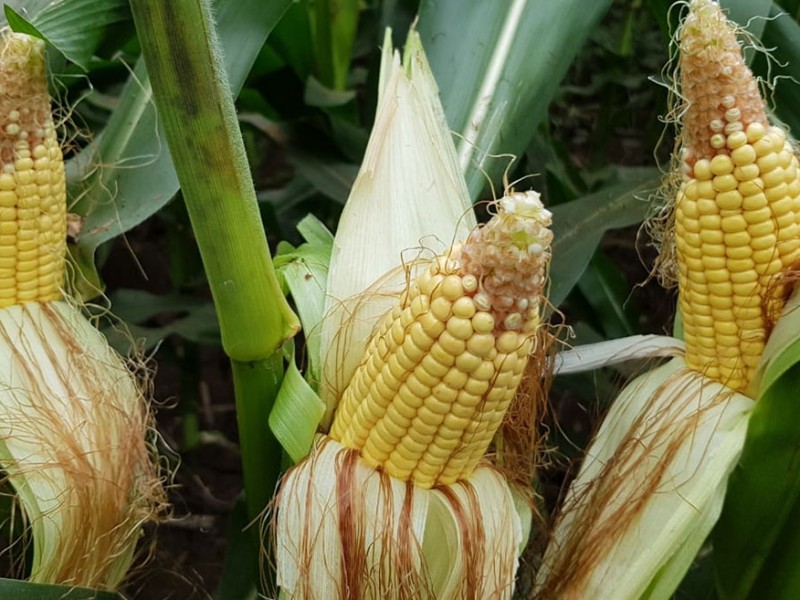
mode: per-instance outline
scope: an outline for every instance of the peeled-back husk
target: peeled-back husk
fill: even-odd
[[[544,598],[593,599],[607,597],[612,589],[615,600],[670,598],[717,519],[724,499],[728,477],[742,451],[753,400],[687,368],[683,359],[679,357],[631,382],[616,400],[588,450],[582,467],[569,489],[537,579],[537,593]]]
[[[523,540],[523,530],[510,488],[504,477],[487,464],[480,466],[468,480],[427,490],[402,482],[364,464],[356,451],[346,449],[330,438],[321,436],[310,457],[286,473],[278,498],[276,562],[278,583],[283,597],[305,600],[349,600],[429,597],[444,600],[474,598],[499,600],[511,597],[518,552]]]
[[[143,522],[152,519],[155,503],[161,500],[160,480],[146,440],[149,427],[148,409],[132,372],[76,307],[64,302],[20,304],[0,310],[0,465],[17,494],[32,536],[33,552],[30,581],[110,589],[117,587],[131,565]]]

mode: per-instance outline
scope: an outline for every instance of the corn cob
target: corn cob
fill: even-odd
[[[44,44],[27,36],[8,33],[5,37],[2,59],[4,67],[0,73],[0,230],[0,308],[23,302],[56,300],[61,297],[66,246],[66,193],[63,160],[52,117],[45,70]]]
[[[687,104],[683,120],[681,161],[686,174],[677,195],[675,214],[675,237],[678,263],[679,303],[683,321],[687,364],[735,390],[745,391],[752,383],[771,323],[782,310],[784,292],[779,276],[800,259],[800,167],[793,148],[781,129],[769,125],[756,80],[744,61],[735,32],[715,1],[692,0],[689,13],[678,33],[680,42],[681,93]]]
[[[373,334],[365,355],[342,396],[330,435],[347,447],[359,450],[368,465],[383,468],[392,476],[424,488],[449,484],[468,477],[482,458],[514,396],[533,343],[533,334],[539,322],[539,298],[544,282],[551,238],[549,212],[543,208],[536,192],[511,194],[498,202],[498,212],[485,227],[475,230],[466,241],[433,261],[410,285]]]

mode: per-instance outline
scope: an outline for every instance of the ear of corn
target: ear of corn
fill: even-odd
[[[0,308],[22,302],[55,300],[60,298],[63,281],[66,234],[66,194],[63,161],[52,118],[44,61],[44,46],[23,35],[6,34],[1,59],[5,66],[0,73],[0,175]]]
[[[321,435],[308,457],[286,473],[277,497],[276,550],[277,578],[283,597],[303,599],[436,598],[443,600],[470,598],[511,599],[518,557],[532,513],[514,494],[505,476],[483,458],[518,384],[533,343],[550,244],[549,215],[534,192],[512,194],[496,204],[497,213],[487,225],[477,229],[431,75],[415,32],[411,32],[402,64],[387,34],[382,63],[380,101],[367,153],[337,230],[329,273],[330,308],[324,318],[322,391],[336,409],[329,437]],[[424,261],[420,245],[440,255]],[[464,241],[444,250],[455,239]]]
[[[77,307],[61,300],[65,266],[66,202],[63,161],[52,119],[45,71],[43,43],[28,36],[0,31],[0,466],[15,490],[30,530],[33,549],[29,580],[112,590],[120,584],[132,562],[143,523],[151,519],[162,499],[160,481],[146,438],[149,428],[148,412],[136,379]]]
[[[693,0],[690,13],[678,32],[680,42],[681,92],[687,104],[683,118],[682,159],[686,175],[678,193],[675,209],[675,236],[679,273],[679,302],[683,320],[687,364],[734,389],[753,392],[755,372],[772,322],[780,315],[785,293],[779,275],[794,266],[800,257],[800,167],[793,148],[782,129],[769,126],[756,81],[744,61],[734,31],[717,4],[708,0]]]
[[[543,208],[535,192],[511,195],[500,201],[497,215],[483,228],[476,230],[463,245],[438,258],[412,282],[396,307],[384,318],[372,337],[366,353],[342,397],[330,435],[350,448],[359,449],[368,465],[383,467],[390,475],[422,487],[451,483],[469,476],[486,451],[518,387],[533,342],[532,337],[539,320],[539,297],[543,284],[551,237],[549,212]]]

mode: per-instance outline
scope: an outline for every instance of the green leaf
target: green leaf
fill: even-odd
[[[492,159],[491,154],[508,153],[520,155],[537,127],[546,118],[548,106],[571,62],[596,24],[611,4],[611,0],[559,0],[508,0],[474,3],[465,11],[463,0],[422,0],[418,28],[441,94],[450,127],[456,132],[459,158],[473,201],[479,196],[487,179],[496,180],[508,166],[508,158]]]
[[[633,335],[634,330],[630,322],[624,306],[629,294],[626,283],[619,269],[608,257],[601,253],[596,253],[589,266],[580,279],[578,285],[581,292],[597,314],[596,322],[600,323],[607,338],[612,339]]]
[[[552,255],[550,301],[557,308],[581,276],[606,230],[629,226],[641,222],[647,212],[646,192],[657,188],[660,183],[660,172],[654,168],[620,170],[621,182],[611,185],[600,191],[576,200],[552,207],[554,240],[552,246]]]
[[[126,356],[130,348],[131,340],[144,341],[138,348],[146,351],[150,350],[163,340],[172,335],[178,335],[192,342],[207,345],[220,345],[220,330],[214,306],[211,302],[197,297],[178,294],[159,295],[139,290],[127,289],[118,289],[110,297],[115,316],[128,323],[128,331],[121,331],[116,328],[105,328],[104,333],[113,347]],[[173,318],[165,325],[155,327],[140,325],[155,317],[174,314]]]
[[[310,450],[320,422],[325,412],[325,405],[316,393],[306,381],[296,366],[293,349],[292,350],[280,389],[269,417],[269,426],[275,436],[295,464],[306,456]]]
[[[796,20],[784,13],[774,5],[769,16],[773,17],[765,24],[761,43],[767,48],[774,48],[772,53],[776,60],[769,65],[764,55],[757,55],[754,61],[754,70],[763,77],[770,76],[775,83],[775,90],[770,102],[774,106],[777,117],[785,123],[797,137],[800,130],[800,106],[797,101],[798,86],[797,82],[800,81],[800,26]]]
[[[258,554],[253,538],[248,532],[251,523],[248,517],[244,498],[242,495],[237,501],[231,516],[227,536],[227,547],[220,582],[213,596],[214,600],[257,600],[258,596],[259,567]]]
[[[313,0],[310,4],[309,12],[316,66],[321,82],[327,87],[337,90],[346,90],[353,44],[355,39],[359,13],[359,0]]]
[[[87,283],[80,290],[86,298],[95,295],[102,286],[94,261],[95,252],[99,246],[138,225],[165,205],[178,191],[179,185],[154,108],[149,78],[144,63],[140,60],[122,93],[117,107],[99,138],[68,163],[67,172],[70,197],[77,202],[73,210],[86,218],[78,243],[70,249]],[[291,0],[279,0],[266,5],[260,0],[218,0],[214,4],[219,36],[225,56],[225,66],[232,91],[238,93],[267,36]]]
[[[779,568],[788,559],[800,560],[800,555],[793,555],[774,562],[769,558],[788,549],[778,543],[779,536],[791,535],[786,530],[789,525],[800,525],[796,520],[788,524],[787,519],[796,509],[800,486],[800,463],[797,459],[797,450],[800,445],[800,405],[797,401],[797,390],[800,386],[800,339],[797,334],[800,329],[800,293],[795,293],[785,309],[783,316],[776,325],[765,350],[760,369],[762,376],[761,392],[751,418],[744,449],[739,466],[732,474],[722,516],[714,532],[714,557],[717,575],[717,583],[721,598],[734,599],[757,597],[796,598],[795,594],[762,597],[763,588],[756,581],[771,581],[772,589],[781,589],[781,581],[790,575]],[[792,529],[793,534],[800,539],[800,530]]]
[[[9,24],[14,30],[35,35],[48,42],[69,60],[84,70],[88,70],[89,62],[101,40],[108,25],[129,19],[130,15],[127,0],[64,0],[51,4],[28,21],[8,6],[4,7]]]
[[[23,600],[123,600],[122,596],[116,593],[67,586],[43,584],[36,584],[24,581],[0,578],[0,598]]]
[[[306,373],[313,385],[317,385],[321,379],[322,355],[320,333],[319,329],[324,315],[324,310],[328,271],[333,243],[333,235],[314,217],[309,215],[298,224],[298,229],[308,242],[298,247],[275,257],[275,266],[283,276],[297,308],[301,320],[306,341],[308,359]]]

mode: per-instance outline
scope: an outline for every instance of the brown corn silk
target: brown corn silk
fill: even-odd
[[[739,391],[753,391],[755,371],[765,345],[771,324],[780,314],[786,292],[780,276],[794,265],[800,255],[800,170],[795,152],[782,129],[769,125],[757,81],[745,63],[735,29],[715,1],[692,0],[689,11],[678,32],[680,55],[680,87],[684,105],[681,139],[681,164],[685,174],[675,202],[675,238],[678,266],[679,302],[683,324],[688,366]]]
[[[4,33],[0,50],[0,172],[0,308],[23,302],[56,300],[61,297],[66,246],[66,192],[63,160],[52,116],[45,69],[44,42],[21,34]]]
[[[364,357],[342,396],[330,434],[346,447],[358,450],[368,465],[384,468],[389,475],[424,488],[449,484],[468,478],[482,459],[516,393],[530,354],[539,320],[540,296],[545,280],[551,238],[549,213],[543,208],[535,191],[510,195],[498,202],[497,213],[487,225],[474,231],[464,243],[453,247],[448,254],[437,258],[410,282],[399,302],[376,328]]]

